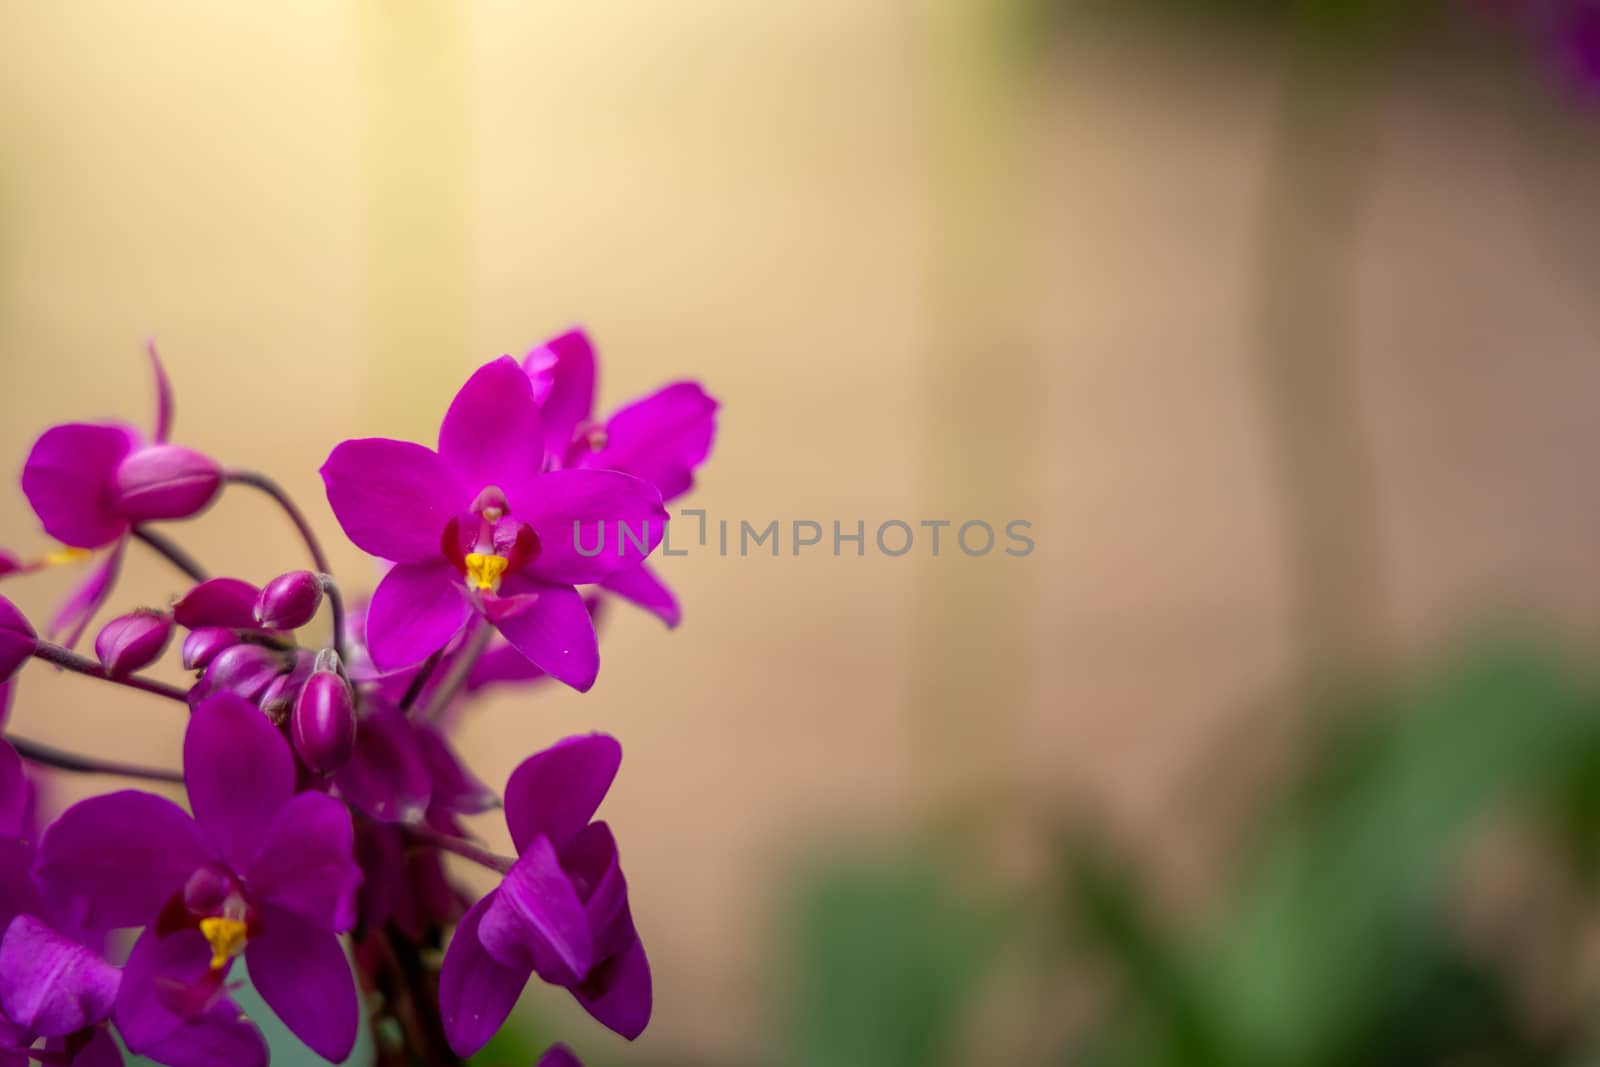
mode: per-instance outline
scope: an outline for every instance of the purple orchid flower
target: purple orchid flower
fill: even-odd
[[[154,1061],[179,1067],[265,1067],[268,1051],[258,1029],[242,1019],[231,1001],[221,997],[210,1013],[197,1021],[181,1018],[161,1004],[151,974],[134,969],[131,979],[100,956],[98,937],[74,924],[64,903],[39,891],[30,874],[35,862],[35,790],[13,748],[0,741],[0,921],[5,929],[0,941],[0,1065],[25,1064],[38,1042],[57,1061],[84,1067],[119,1065],[124,1061],[105,1027],[115,1011],[130,1027],[124,1038]]]
[[[63,424],[48,429],[34,444],[21,475],[22,490],[46,531],[59,542],[77,549],[92,550],[111,546],[106,558],[69,598],[52,623],[52,632],[67,632],[66,645],[73,645],[114,584],[129,531],[141,522],[190,518],[208,508],[221,489],[223,471],[214,460],[196,451],[169,442],[173,410],[170,384],[153,344],[148,349],[156,381],[157,403],[153,441],[147,443],[138,431],[121,424]]]
[[[367,621],[369,652],[379,669],[390,670],[416,663],[446,646],[475,615],[487,620],[530,661],[579,691],[591,688],[599,669],[595,631],[575,585],[599,582],[639,564],[661,542],[666,516],[658,491],[641,479],[611,470],[547,470],[539,409],[530,380],[514,360],[504,356],[478,370],[456,395],[441,425],[437,451],[413,443],[384,439],[350,440],[336,447],[321,470],[331,507],[347,535],[363,550],[395,563],[373,594]]]
[[[693,489],[695,470],[708,459],[715,438],[718,403],[697,382],[675,382],[621,408],[600,423],[593,418],[598,365],[594,348],[585,331],[576,328],[535,347],[522,361],[542,407],[545,450],[555,468],[608,469],[631,474],[653,484],[667,504]],[[657,615],[670,626],[677,626],[682,614],[675,596],[650,566],[642,564],[616,572],[601,583],[605,589]]]
[[[223,692],[203,700],[191,716],[184,743],[184,771],[193,817],[165,798],[133,790],[98,796],[72,806],[44,833],[34,874],[47,897],[62,902],[75,921],[94,931],[149,924],[130,958],[127,970],[165,991],[118,1010],[118,1028],[134,1051],[171,1036],[150,1019],[161,1010],[187,1022],[212,1018],[232,959],[242,953],[260,996],[302,1041],[329,1061],[345,1060],[355,1042],[359,1010],[352,977],[337,935],[353,927],[360,873],[352,858],[352,824],[346,807],[324,793],[295,793],[296,769],[287,741],[256,709],[235,694]]]
[[[638,1036],[649,1022],[652,1000],[650,970],[631,916],[614,838],[605,822],[590,822],[620,768],[621,747],[612,737],[596,734],[568,739],[526,760],[512,773],[506,789],[505,814],[518,857],[500,885],[466,911],[448,947],[440,977],[439,997],[446,1033],[453,1049],[463,1057],[476,1053],[501,1026],[532,974],[569,990],[594,1019],[630,1040]]]

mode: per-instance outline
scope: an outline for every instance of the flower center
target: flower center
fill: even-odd
[[[510,559],[497,555],[472,552],[465,555],[464,562],[467,577],[480,591],[497,592],[500,581],[510,565]]]
[[[227,965],[228,961],[243,952],[248,940],[248,924],[241,919],[223,916],[202,918],[199,923],[200,931],[212,948],[212,958],[210,964],[211,970],[221,970]]]

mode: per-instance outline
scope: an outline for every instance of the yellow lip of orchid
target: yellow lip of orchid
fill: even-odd
[[[89,549],[77,547],[66,546],[45,555],[41,561],[41,566],[50,567],[75,563],[91,558],[93,554]]]
[[[479,591],[497,592],[501,579],[509,565],[509,559],[497,555],[477,553],[468,553],[464,561],[468,577]]]
[[[248,941],[248,928],[246,923],[240,919],[225,917],[206,917],[199,921],[200,931],[212,948],[211,970],[220,970],[227,965],[229,960],[243,951]]]

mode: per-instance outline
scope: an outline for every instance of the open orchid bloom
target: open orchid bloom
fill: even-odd
[[[695,472],[708,458],[715,438],[718,403],[696,382],[676,382],[621,408],[603,420],[595,421],[594,410],[598,373],[595,349],[584,330],[571,330],[532,349],[521,362],[542,405],[544,445],[548,463],[554,468],[610,469],[637,476],[654,485],[668,504],[692,490]],[[604,589],[657,615],[671,627],[681,622],[681,609],[670,589],[646,562],[612,574],[601,583]]]
[[[114,1067],[128,1052],[171,1067],[266,1067],[268,1045],[232,997],[244,976],[300,1043],[335,1063],[351,1057],[363,1015],[398,1062],[455,1064],[487,1043],[533,975],[567,991],[602,1025],[632,1040],[652,1015],[651,979],[610,827],[594,817],[620,767],[621,745],[606,735],[575,736],[525,760],[508,779],[503,802],[455,748],[451,729],[485,692],[526,694],[545,677],[587,691],[600,663],[594,617],[614,594],[677,622],[677,599],[645,565],[666,534],[664,499],[685,493],[712,445],[716,404],[698,386],[680,382],[594,423],[594,353],[577,332],[543,345],[521,363],[506,356],[476,370],[448,406],[435,447],[378,438],[339,443],[320,471],[335,515],[351,542],[386,565],[375,592],[346,598],[305,515],[266,474],[223,469],[203,454],[171,443],[172,391],[152,348],[158,405],[151,437],[117,423],[56,425],[38,438],[22,474],[23,489],[45,529],[66,547],[31,563],[0,552],[0,579],[95,556],[93,569],[46,626],[6,597],[0,604],[0,859],[0,1067]],[[165,699],[187,715],[179,772],[55,748],[11,734],[5,713],[29,683],[21,668],[34,658],[104,686]],[[214,576],[175,539],[149,525],[199,515],[226,481],[264,490],[292,521],[313,566],[277,574]],[[136,788],[89,796],[41,827],[31,765],[181,786],[186,804]],[[183,575],[156,604],[121,604],[85,656],[72,647],[113,593],[135,538]],[[516,857],[494,855],[470,835],[466,821],[503,805]],[[468,860],[502,877],[481,900],[455,882],[453,864]],[[551,1046],[536,1067],[582,1067],[567,1045]],[[171,656],[189,676],[181,687],[151,673]]]
[[[336,936],[355,925],[355,895],[361,876],[352,856],[353,829],[345,806],[320,792],[295,793],[296,765],[284,737],[259,711],[234,694],[222,693],[202,701],[192,714],[184,745],[184,778],[194,810],[193,817],[162,797],[133,790],[91,798],[71,807],[48,829],[41,842],[36,874],[46,895],[67,905],[73,918],[92,931],[145,925],[158,965],[176,968],[164,977],[186,981],[195,1017],[208,1012],[234,957],[244,955],[261,996],[309,1047],[335,1062],[348,1056],[356,1035],[358,1012],[353,980]],[[209,966],[184,972],[208,947]]]
[[[465,913],[447,952],[439,986],[446,1031],[457,1054],[470,1057],[496,1032],[532,975],[565,988],[601,1023],[630,1040],[639,1035],[648,1023],[652,1001],[650,973],[644,950],[633,924],[615,841],[606,823],[591,821],[620,766],[621,748],[613,738],[598,734],[568,739],[524,761],[511,776],[506,789],[506,820],[519,856],[500,885]]]
[[[148,349],[156,386],[157,400],[152,439],[148,441],[134,428],[117,423],[58,425],[47,430],[34,444],[22,473],[22,489],[46,532],[70,549],[42,562],[68,562],[88,551],[109,548],[105,558],[66,601],[51,623],[51,633],[66,633],[68,648],[76,643],[88,621],[110,593],[120,568],[126,537],[136,524],[189,518],[205,510],[214,501],[222,485],[222,468],[209,456],[169,441],[173,415],[172,390],[153,343]]]
[[[587,691],[599,670],[595,631],[575,585],[599,582],[642,561],[663,537],[666,514],[657,491],[641,479],[609,470],[545,470],[539,411],[529,380],[513,360],[504,357],[479,369],[457,394],[441,426],[437,451],[412,443],[383,439],[352,440],[338,445],[322,469],[330,504],[349,538],[369,553],[395,563],[374,592],[367,619],[368,650],[380,669],[404,668],[442,649],[475,616],[493,626],[530,661],[572,687]]]

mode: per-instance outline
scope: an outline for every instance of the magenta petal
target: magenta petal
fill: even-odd
[[[520,854],[540,835],[548,838],[559,851],[590,822],[619,770],[622,754],[619,742],[607,735],[597,733],[567,738],[523,761],[511,774],[505,792],[505,815],[513,842]]]
[[[129,1050],[169,1067],[267,1067],[267,1048],[258,1030],[240,1017],[238,1010],[227,998],[218,998],[194,1015],[179,1016],[169,1005],[183,998],[184,990],[203,986],[209,977],[210,948],[197,930],[187,929],[160,938],[148,927],[136,941],[125,966],[113,1020]]]
[[[466,692],[471,693],[491,685],[504,682],[525,682],[544,677],[545,671],[530,662],[520,651],[507,643],[501,642],[494,645],[480,657],[471,670],[465,688]]]
[[[363,876],[353,860],[353,826],[347,807],[324,793],[306,792],[297,795],[277,814],[266,839],[244,877],[255,897],[294,913],[327,929],[343,933],[355,925],[355,898]]]
[[[602,963],[582,984],[572,988],[573,995],[589,1014],[603,1025],[629,1040],[637,1038],[648,1025],[653,1003],[652,981],[648,962],[641,942],[636,937],[626,950]]]
[[[340,1062],[349,1057],[355,1043],[359,1021],[359,1007],[354,978],[340,942],[334,934],[287,911],[264,907],[259,935],[252,936],[244,954],[252,982],[264,1000],[292,1032],[313,1051],[331,1061]]]
[[[586,691],[592,687],[599,670],[598,643],[593,621],[582,597],[570,586],[537,586],[537,598],[522,609],[496,622],[499,631],[522,655],[550,675],[580,691]]]
[[[31,836],[28,824],[32,806],[31,789],[20,758],[12,747],[0,740],[0,835],[11,837]]]
[[[330,505],[347,536],[362,549],[374,555],[400,563],[420,562],[438,556],[440,536],[453,513],[470,503],[470,489],[465,499],[439,455],[419,444],[377,438],[344,441],[333,450],[321,471]]]
[[[209,970],[210,947],[197,929],[182,930],[160,938],[152,926],[140,934],[127,959],[114,1011],[114,1023],[130,1051],[140,1054],[184,1026],[186,1020],[171,1009],[172,990],[198,984]]]
[[[9,600],[0,596],[0,683],[9,681],[38,648],[37,636],[27,617]]]
[[[535,1065],[535,1067],[584,1067],[581,1062],[569,1047],[563,1044],[555,1044],[545,1051]]]
[[[223,470],[216,461],[197,451],[178,445],[159,444],[135,449],[117,465],[113,480],[114,490],[113,507],[131,522],[185,519],[199,514],[215,500],[222,486]]]
[[[126,540],[120,540],[89,575],[77,586],[51,620],[49,630],[69,649],[75,647],[91,619],[107,598],[117,579],[125,550]]]
[[[529,352],[521,362],[533,385],[534,396],[540,407],[546,451],[556,457],[564,457],[578,426],[592,417],[596,380],[596,356],[591,342],[583,329],[574,329],[553,338]]]
[[[511,357],[503,357],[479,368],[457,393],[440,427],[438,454],[454,473],[457,484],[476,492],[491,486],[499,487],[513,503],[526,494],[527,488],[540,474],[545,460],[539,413],[528,377]]]
[[[453,750],[440,732],[432,726],[419,724],[415,727],[414,738],[431,783],[431,803],[443,809],[458,814],[479,814],[500,805],[499,796],[475,776]]]
[[[23,915],[13,920],[0,941],[0,1006],[10,1021],[45,1037],[62,1037],[95,1025],[109,1017],[116,998],[121,972],[88,948],[55,932],[35,916]]]
[[[595,945],[594,959],[601,960],[622,952],[636,936],[628,903],[626,882],[621,869],[616,842],[609,827],[604,821],[592,823],[572,839],[563,850],[561,858],[563,868],[580,891]]]
[[[114,509],[112,484],[115,468],[136,442],[127,429],[105,425],[69,424],[50,428],[36,442],[26,462],[21,479],[22,489],[47,532],[62,543],[83,548],[97,548],[116,540],[127,528],[127,519]]]
[[[170,381],[153,339],[147,343],[147,353],[151,363],[156,390],[156,409],[153,439],[158,443],[166,443],[170,437],[174,411],[173,395]]]
[[[433,785],[411,721],[394,707],[378,706],[359,721],[354,748],[348,761],[335,773],[334,780],[342,796],[365,814],[381,821],[411,823],[420,821],[428,805]]]
[[[261,591],[254,585],[241,579],[224,577],[211,579],[194,586],[173,605],[173,616],[179,624],[191,630],[207,627],[238,629],[255,629],[257,624],[253,613]]]
[[[367,617],[368,648],[373,661],[380,669],[391,670],[415,664],[442,648],[452,639],[473,613],[462,584],[450,565],[440,561],[424,564],[401,564],[391,569],[384,577],[373,594]]]
[[[670,627],[675,627],[681,622],[681,609],[672,591],[651,568],[647,562],[639,566],[618,572],[606,578],[601,584],[602,588],[619,596],[656,615]]]
[[[505,877],[480,923],[479,940],[487,952],[504,966],[515,967],[529,962],[542,979],[555,985],[570,986],[587,974],[594,962],[593,943],[585,910],[549,839],[541,836],[532,841]]]
[[[592,465],[627,471],[657,486],[664,500],[673,500],[693,487],[693,471],[708,457],[715,435],[718,404],[695,382],[679,382],[668,386],[615,412],[606,422],[606,445],[591,459]]]
[[[269,1060],[268,1046],[259,1030],[239,1013],[231,1001],[222,1000],[201,1016],[141,1051],[145,1058],[168,1067],[267,1067]]]
[[[181,808],[164,798],[137,791],[123,791],[90,798],[72,806],[46,828],[40,842],[34,873],[43,893],[77,923],[94,930],[141,925],[153,919],[168,898],[182,886],[195,869],[207,860],[207,851],[196,824]]]
[[[606,470],[573,469],[549,473],[539,479],[529,501],[511,497],[512,513],[532,526],[540,539],[540,553],[528,567],[528,573],[546,582],[565,584],[595,583],[614,573],[636,566],[659,544],[664,534],[667,514],[657,490],[647,482],[628,474]]]
[[[124,1061],[121,1051],[108,1028],[101,1027],[95,1030],[87,1043],[79,1049],[72,1062],[72,1067],[123,1067]]]
[[[491,892],[466,912],[460,921],[446,951],[439,980],[439,1000],[443,1023],[450,1046],[457,1055],[467,1057],[474,1055],[493,1037],[510,1013],[532,973],[532,967],[508,967],[496,961],[484,948],[479,938],[480,923],[483,915],[493,903],[496,893]]]
[[[236,872],[246,870],[267,836],[277,814],[295,793],[295,765],[287,741],[257,708],[235,693],[221,692],[205,698],[193,712],[185,735],[183,763],[190,802],[195,818]]]

